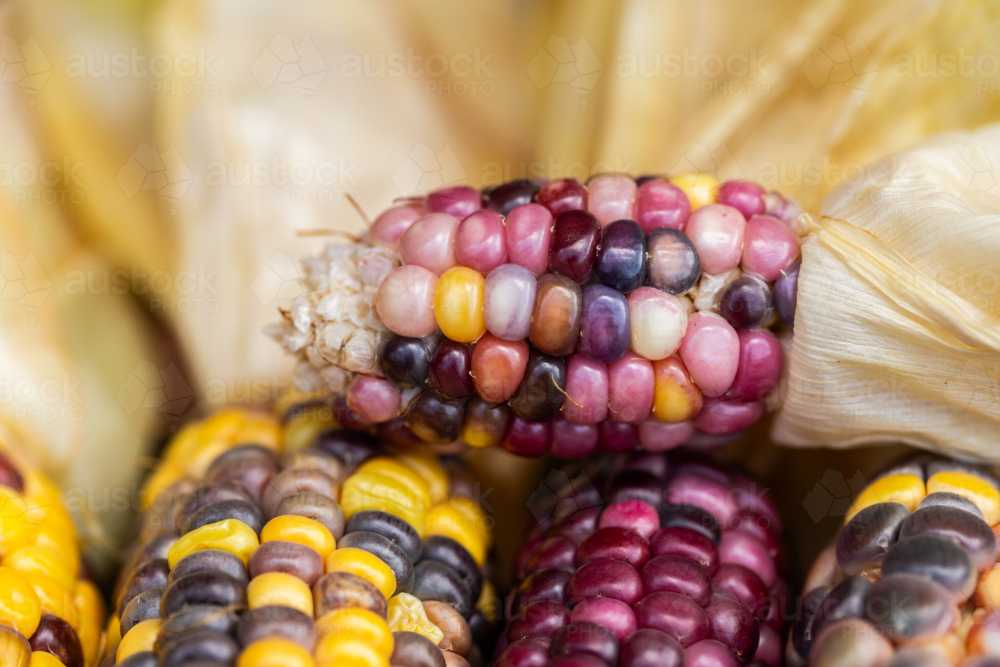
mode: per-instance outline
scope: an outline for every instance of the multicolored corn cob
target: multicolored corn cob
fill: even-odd
[[[763,488],[710,459],[681,454],[648,453],[615,462],[605,458],[587,469],[554,471],[533,498],[532,512],[542,520],[530,533],[517,561],[520,583],[506,600],[507,628],[498,645],[495,667],[721,667],[781,665],[783,648],[786,557],[780,542],[781,522]]]
[[[787,645],[788,664],[821,667],[992,667],[1000,664],[1000,569],[996,534],[1000,528],[1000,488],[997,477],[987,469],[948,460],[920,457],[889,470],[871,483],[854,500],[837,541],[820,555],[807,577],[801,611]]]
[[[758,419],[781,377],[785,358],[773,329],[793,323],[798,271],[797,205],[748,181],[717,182],[707,175],[633,178],[615,174],[593,177],[586,186],[570,178],[548,182],[512,181],[481,193],[469,187],[450,187],[390,209],[377,218],[363,242],[332,247],[306,263],[306,284],[313,290],[299,297],[272,334],[300,360],[300,381],[346,396],[346,405],[360,424],[384,423],[383,436],[393,441],[445,445],[459,441],[475,448],[497,445],[524,456],[580,457],[595,451],[665,450],[690,441],[711,443],[742,430]]]
[[[367,434],[331,428],[328,409],[306,406],[292,409],[282,424],[273,414],[228,410],[184,427],[167,446],[163,459],[144,487],[141,535],[122,571],[114,595],[114,611],[108,626],[104,665],[175,667],[186,665],[254,667],[347,667],[482,665],[481,652],[490,650],[495,595],[483,572],[491,539],[485,515],[473,496],[473,485],[460,469],[423,453],[390,454]]]
[[[92,667],[100,658],[102,633],[106,612],[101,594],[82,566],[79,540],[73,522],[62,503],[59,490],[47,477],[17,459],[6,446],[0,445],[0,593],[0,667]]]

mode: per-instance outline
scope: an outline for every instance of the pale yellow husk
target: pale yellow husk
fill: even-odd
[[[774,426],[774,439],[783,444],[848,446],[868,442],[903,442],[964,457],[1000,461],[1000,124],[969,133],[948,133],[868,167],[864,178],[844,186],[825,198],[816,230],[805,242],[785,401]]]

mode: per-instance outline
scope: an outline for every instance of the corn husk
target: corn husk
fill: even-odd
[[[947,133],[870,166],[862,181],[842,187],[825,198],[820,219],[804,245],[795,326],[784,406],[774,426],[774,439],[783,444],[848,446],[868,442],[902,442],[963,457],[1000,461],[1000,157],[1000,124],[967,133]]]

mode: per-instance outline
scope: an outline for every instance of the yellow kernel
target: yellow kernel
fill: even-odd
[[[45,520],[31,535],[34,546],[46,548],[59,556],[64,564],[78,577],[79,571],[80,554],[76,531],[68,532],[54,523]]]
[[[502,602],[498,595],[491,581],[484,579],[480,596],[475,606],[477,610],[481,611],[489,621],[497,621],[500,617],[502,606]]]
[[[290,607],[301,611],[311,617],[313,613],[313,596],[310,587],[294,575],[282,572],[267,572],[254,577],[247,586],[247,598],[249,609],[255,609],[268,606],[281,606]]]
[[[104,634],[104,644],[103,655],[106,657],[116,650],[122,639],[120,629],[121,631],[120,621],[116,614],[112,614],[108,620],[107,627]]]
[[[926,494],[924,482],[920,477],[906,473],[891,475],[878,479],[863,490],[854,501],[845,519],[845,523],[855,516],[861,510],[875,504],[887,502],[894,502],[902,504],[912,512]]]
[[[323,404],[303,409],[287,423],[283,432],[283,441],[282,448],[285,453],[298,451],[309,447],[320,433],[328,429],[336,427],[337,423],[332,414],[332,410]]]
[[[65,621],[79,633],[80,629],[80,616],[75,604],[73,591],[62,586],[52,578],[36,572],[24,572],[20,575],[33,589],[39,601],[42,612],[54,615]]]
[[[406,452],[397,456],[398,460],[414,470],[427,484],[430,492],[431,505],[441,504],[448,499],[450,492],[450,479],[447,471],[436,455],[429,453]]]
[[[35,572],[49,576],[65,588],[72,589],[75,585],[76,577],[62,561],[59,555],[45,547],[29,546],[5,555],[0,560],[0,566],[7,567],[22,572]]]
[[[13,552],[30,544],[30,539],[28,531],[22,519],[11,516],[0,516],[0,553],[4,554]]]
[[[699,388],[695,385],[682,361],[676,355],[664,359],[652,362],[654,375],[654,397],[652,409],[653,416],[660,421],[667,423],[679,423],[693,418],[702,409],[703,397]]]
[[[668,180],[686,194],[691,203],[692,211],[708,204],[715,203],[720,182],[715,176],[709,173],[688,172],[670,176]]]
[[[74,589],[74,603],[81,617],[79,637],[87,665],[97,664],[99,658],[101,639],[101,631],[105,614],[105,606],[100,592],[94,583],[88,580],[78,580]]]
[[[139,500],[139,509],[145,511],[155,504],[159,496],[175,483],[186,477],[186,473],[183,468],[167,460],[160,462],[144,483]]]
[[[444,272],[438,280],[434,298],[434,310],[438,325],[446,337],[457,342],[470,343],[481,337],[486,331],[483,315],[483,305],[485,281],[482,275],[478,272],[466,267],[456,266]]]
[[[396,581],[394,572],[390,567],[375,555],[361,549],[350,547],[334,550],[325,560],[325,573],[338,572],[345,572],[353,574],[367,580],[380,590],[387,600],[392,596],[396,588]]]
[[[0,625],[0,664],[4,667],[28,667],[32,651],[28,640],[17,631],[4,625]]]
[[[950,492],[963,496],[972,502],[982,511],[985,520],[991,527],[1000,523],[1000,491],[990,483],[983,479],[970,473],[959,471],[942,471],[932,476],[927,482],[927,493]]]
[[[363,640],[357,639],[343,639],[331,638],[319,642],[315,652],[316,667],[389,667],[388,657],[382,655],[379,651]]]
[[[260,537],[260,543],[278,540],[300,543],[313,548],[324,558],[336,548],[335,538],[326,527],[314,520],[305,517],[294,515],[282,515],[272,519],[263,527]]]
[[[427,535],[442,535],[450,538],[461,544],[481,566],[485,560],[486,547],[477,531],[470,520],[452,504],[448,503],[434,508],[428,512],[427,521]]]
[[[316,628],[321,643],[348,639],[364,641],[387,659],[392,655],[394,644],[393,632],[385,620],[370,610],[358,608],[345,608],[329,612],[316,621]]]
[[[167,556],[169,567],[173,568],[179,560],[190,554],[201,550],[212,549],[219,549],[231,552],[240,558],[245,564],[252,553],[259,545],[256,533],[247,525],[235,519],[227,519],[222,521],[205,525],[188,533],[182,537],[169,548]]]
[[[29,667],[64,667],[63,663],[54,655],[48,652],[42,651],[35,651],[31,653]]]
[[[422,601],[409,593],[399,593],[388,600],[388,626],[393,632],[408,631],[415,632],[425,637],[437,645],[442,641],[444,634],[442,630],[428,618]]]
[[[121,639],[116,652],[116,662],[120,662],[132,655],[146,651],[152,651],[162,623],[159,619],[150,619],[139,623],[132,627]]]
[[[237,660],[236,667],[314,667],[314,661],[311,654],[295,642],[277,637],[271,637],[256,641],[245,648]]]
[[[357,472],[362,473],[372,472],[390,477],[407,487],[410,491],[419,497],[425,506],[430,506],[432,503],[429,484],[412,468],[397,460],[387,457],[376,457],[367,461],[358,468]]]
[[[31,584],[23,575],[9,568],[0,567],[0,623],[16,630],[26,637],[32,637],[40,621],[42,611],[40,601]]]
[[[418,496],[398,480],[376,472],[355,473],[348,478],[342,489],[340,502],[347,518],[360,511],[369,510],[381,510],[398,517],[410,524],[422,537],[426,531],[426,506]]]
[[[487,517],[483,509],[480,504],[468,496],[462,495],[457,495],[449,499],[448,504],[456,508],[465,517],[474,531],[479,535],[483,542],[488,548],[492,543],[492,533],[490,527],[492,524],[492,519]]]

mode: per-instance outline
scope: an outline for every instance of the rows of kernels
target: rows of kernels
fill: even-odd
[[[784,560],[776,511],[761,489],[704,458],[668,458],[663,454],[642,454],[617,463],[606,459],[575,473],[569,470],[564,486],[532,510],[544,520],[530,532],[517,560],[519,584],[506,600],[507,628],[498,647],[497,667],[531,664],[575,664],[617,667],[648,665],[778,665],[784,628],[780,610],[787,590],[781,576]]]
[[[409,225],[401,234],[372,233],[370,241],[400,247],[404,264],[385,280],[376,303],[383,321],[392,333],[380,353],[380,366],[388,382],[360,376],[348,390],[348,406],[367,422],[400,421],[385,430],[387,437],[438,445],[459,441],[477,447],[501,444],[521,455],[563,451],[551,440],[539,449],[537,440],[545,430],[517,423],[551,421],[554,411],[573,424],[595,427],[588,438],[604,451],[628,447],[629,429],[612,424],[602,430],[617,435],[615,444],[600,436],[602,421],[619,419],[613,406],[623,399],[575,373],[554,372],[544,379],[548,392],[529,371],[531,350],[569,361],[574,354],[608,368],[629,357],[651,362],[673,359],[700,398],[683,409],[644,411],[651,425],[631,430],[632,446],[657,447],[671,441],[651,422],[688,423],[672,430],[709,439],[731,435],[757,420],[781,376],[785,356],[773,332],[775,309],[790,326],[794,315],[794,268],[799,242],[789,226],[788,211],[767,208],[785,202],[748,181],[718,182],[708,175],[684,174],[669,178],[598,175],[585,186],[569,178],[540,185],[518,180],[479,195],[471,188],[447,188],[426,197],[422,217],[412,218],[415,202],[384,214],[393,230]],[[514,414],[498,429],[479,424],[487,412],[470,395],[492,404],[507,403]],[[656,376],[648,373],[634,393],[640,397],[669,394],[675,387],[657,385]],[[538,400],[524,400],[524,387],[534,381]],[[420,389],[436,391],[438,399],[423,398]],[[564,395],[561,406],[554,406],[555,394]]]
[[[996,610],[1000,604],[1000,571],[996,533],[1000,526],[1000,490],[997,479],[989,470],[945,460],[921,457],[887,471],[858,494],[848,512],[837,543],[822,554],[807,578],[802,610],[789,641],[787,653],[790,663],[829,667],[844,665],[989,665],[1000,659]]]
[[[4,451],[0,450],[0,632],[0,657],[14,665],[64,665],[68,667],[89,667],[97,662],[105,616],[104,604],[94,584],[81,576],[80,548],[74,524],[62,504],[58,488],[42,474],[14,462]]]
[[[294,411],[283,427],[273,416],[232,411],[186,427],[167,448],[161,467],[170,470],[169,476],[154,471],[144,492],[146,507],[140,541],[123,570],[115,594],[116,609],[103,639],[106,664],[174,666],[202,660],[242,667],[356,665],[406,665],[428,655],[444,661],[444,650],[469,656],[482,650],[472,642],[474,625],[479,643],[489,641],[489,620],[475,607],[482,587],[481,567],[490,544],[485,517],[475,501],[452,494],[452,475],[433,455],[414,453],[391,455],[366,433],[343,431],[307,411]],[[467,626],[463,641],[457,644],[428,618],[423,604],[444,599]],[[201,457],[200,440],[216,457],[198,465],[202,477],[189,476],[179,457]],[[391,612],[406,599],[406,615]],[[268,419],[274,429],[260,427]]]

